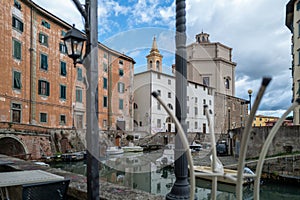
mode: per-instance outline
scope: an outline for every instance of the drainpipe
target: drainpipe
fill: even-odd
[[[30,40],[30,50],[29,48],[30,54],[30,94],[29,113],[29,123],[32,125],[36,118],[36,105],[35,107],[36,99],[36,55],[35,46],[36,48],[34,41],[35,41],[34,34],[34,21],[35,15],[33,9],[33,7],[31,7],[31,21]]]

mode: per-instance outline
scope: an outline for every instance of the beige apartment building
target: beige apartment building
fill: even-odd
[[[218,42],[210,42],[209,34],[202,32],[196,35],[195,42],[187,46],[187,60],[188,64],[187,75],[189,81],[191,81],[208,86],[214,89],[214,119],[215,123],[214,130],[216,134],[228,133],[230,129],[232,129],[244,126],[248,113],[248,105],[246,100],[235,97],[235,75],[236,63],[232,61],[232,48]]]
[[[51,128],[75,128],[79,130],[86,130],[86,92],[87,85],[84,66],[78,64],[74,69],[73,62],[66,54],[66,48],[62,40],[65,34],[73,26],[62,20],[30,0],[6,0],[1,2],[0,9],[0,45],[1,49],[0,60],[0,122],[26,124],[41,126]],[[109,48],[98,42],[99,69],[98,92],[98,117],[100,130],[115,130],[120,129],[128,131],[133,131],[133,74],[135,61],[130,57]]]
[[[300,1],[298,0],[291,0],[287,3],[286,8],[286,20],[285,24],[290,30],[292,34],[291,41],[291,49],[292,59],[291,68],[293,80],[293,84],[292,88],[293,94],[292,102],[297,98],[299,98],[300,92],[300,67],[299,69],[300,63]],[[295,125],[299,125],[300,123],[300,106],[298,106],[294,109],[293,113],[294,119],[293,124]]]

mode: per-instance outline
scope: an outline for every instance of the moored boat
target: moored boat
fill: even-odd
[[[117,146],[111,146],[113,147],[108,147],[106,151],[106,154],[109,155],[114,155],[123,154],[124,152],[125,151],[121,148]]]
[[[235,178],[237,177],[238,171],[236,170],[231,169],[223,168],[224,172],[223,171],[223,176],[218,176],[217,180],[222,183],[236,185],[236,182],[232,179],[229,178],[229,176]],[[211,176],[213,173],[210,166],[194,166],[195,174],[196,177],[199,178],[208,180],[212,180],[213,176]],[[246,169],[245,167],[244,174],[245,175],[250,175],[248,174],[254,175],[254,173],[248,168]],[[244,181],[243,184],[247,184],[253,181],[253,179],[244,177]],[[199,172],[201,173],[196,173]]]
[[[136,146],[132,143],[130,141],[128,146],[125,146],[121,148],[125,151],[123,152],[142,152],[143,151],[143,147],[139,146]]]
[[[123,152],[142,152],[143,150],[144,149],[140,146],[126,146],[121,148],[125,151]]]

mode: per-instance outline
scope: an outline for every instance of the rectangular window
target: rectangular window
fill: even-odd
[[[189,129],[189,125],[190,127],[189,122],[189,121],[187,121],[187,129]]]
[[[187,114],[189,114],[189,106],[187,106]]]
[[[19,1],[15,0],[14,1],[14,5],[17,9],[21,10],[21,5]]]
[[[157,119],[157,128],[161,128],[161,119]]]
[[[41,59],[40,62],[40,68],[44,70],[48,70],[48,56],[44,54],[41,54],[40,59]]]
[[[49,96],[50,94],[50,83],[44,80],[39,80],[38,83],[38,94],[40,95]]]
[[[12,119],[12,122],[20,123],[21,121],[21,104],[13,103],[12,104],[11,109],[12,117],[11,115]]]
[[[67,53],[66,45],[63,43],[59,43],[59,49],[60,53],[64,54],[68,54]]]
[[[107,120],[105,119],[103,119],[103,128],[107,128]]]
[[[195,103],[198,103],[198,99],[199,98],[195,97]]]
[[[107,58],[107,53],[104,52],[103,56],[106,60]]]
[[[61,36],[63,37],[67,34],[66,33],[63,29],[61,32]]]
[[[118,84],[118,92],[120,93],[124,93],[125,88],[125,84],[120,82]]]
[[[103,88],[106,89],[107,89],[107,78],[103,77]]]
[[[65,76],[67,75],[66,62],[60,61],[60,75]]]
[[[195,89],[197,89],[197,85],[195,83]]]
[[[187,96],[187,101],[189,101],[189,96]]]
[[[203,115],[205,115],[205,105],[203,105]]]
[[[42,24],[41,22],[42,26],[43,26],[49,29],[50,29],[50,25],[47,21],[43,20],[42,19]]]
[[[65,100],[66,98],[66,86],[64,85],[60,85],[60,98]]]
[[[61,125],[65,125],[66,123],[66,116],[64,115],[60,115],[60,123]]]
[[[203,123],[203,133],[206,133],[206,125],[207,124]]]
[[[21,53],[22,55],[21,48],[21,42],[14,39],[13,40],[13,57],[16,59],[21,60]]]
[[[83,127],[83,115],[79,114],[77,115],[76,115],[75,119],[76,117],[76,128],[78,129],[82,129]]]
[[[196,107],[195,106],[194,111],[195,115],[198,115],[198,108]]]
[[[161,110],[161,105],[158,101],[157,106],[157,110]]]
[[[105,109],[108,105],[108,101],[106,100],[108,100],[107,96],[104,96],[103,99],[103,107],[105,107]]]
[[[48,36],[42,33],[39,33],[39,42],[43,45],[48,46]]]
[[[298,51],[298,66],[300,66],[300,49],[296,50]]]
[[[78,102],[82,103],[82,89],[80,88],[76,88],[76,102]]]
[[[107,63],[103,62],[103,68],[104,72],[107,72],[108,71],[108,67]]]
[[[123,65],[123,60],[119,60],[119,64],[122,65]]]
[[[82,69],[78,67],[77,70],[77,79],[78,81],[82,81],[83,80],[82,73]]]
[[[123,105],[124,101],[123,99],[119,99],[119,109],[122,110],[123,109]]]
[[[194,126],[196,130],[197,128],[198,130],[198,122],[195,122]]]
[[[168,79],[168,85],[171,85],[171,81],[172,80]]]
[[[40,113],[40,122],[45,123],[47,122],[47,113]]]
[[[168,92],[168,98],[171,98],[171,92]]]
[[[22,87],[21,82],[21,72],[15,71],[13,71],[13,88],[16,89],[21,89],[21,85]]]
[[[19,19],[14,16],[12,18],[12,24],[13,28],[14,28],[19,31],[22,32],[23,32],[24,28],[23,22]]]
[[[300,22],[296,22],[298,23],[298,37],[300,37],[300,28],[299,30],[300,26]]]
[[[124,74],[124,70],[123,69],[119,69],[119,76],[121,76],[121,78]]]
[[[209,84],[209,77],[203,77],[203,85],[208,86],[209,86],[210,82]]]

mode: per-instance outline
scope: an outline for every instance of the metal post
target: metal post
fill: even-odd
[[[96,103],[97,103],[96,99],[98,94],[97,92],[98,80],[98,25],[97,4],[97,0],[86,0],[86,10],[87,14],[86,27],[86,32],[88,40],[86,47],[86,58],[84,62],[86,69],[87,80],[89,84],[86,95],[87,111],[86,110],[87,122],[87,131],[86,135],[87,145],[87,185],[88,199],[99,200],[99,165],[98,161],[99,155],[99,135],[98,118],[97,114],[98,112]]]
[[[85,30],[87,38],[86,47],[86,55],[83,63],[86,69],[86,75],[89,86],[86,92],[86,117],[87,131],[86,133],[87,151],[87,199],[99,200],[99,165],[98,160],[100,147],[99,146],[99,140],[98,113],[97,97],[98,75],[98,19],[97,10],[98,4],[97,0],[85,0],[85,10],[81,4],[78,0],[72,0],[81,14],[85,20]]]
[[[186,8],[185,0],[176,0],[176,55],[175,59],[176,65],[176,116],[180,123],[183,128],[185,134],[187,130],[186,119],[186,112],[187,82],[186,76],[187,78],[186,45],[186,15],[185,6]],[[175,172],[176,180],[172,188],[170,193],[167,194],[166,199],[189,199],[189,192],[190,190],[188,180],[188,168],[187,157],[181,141],[179,136],[177,135],[175,139]]]

